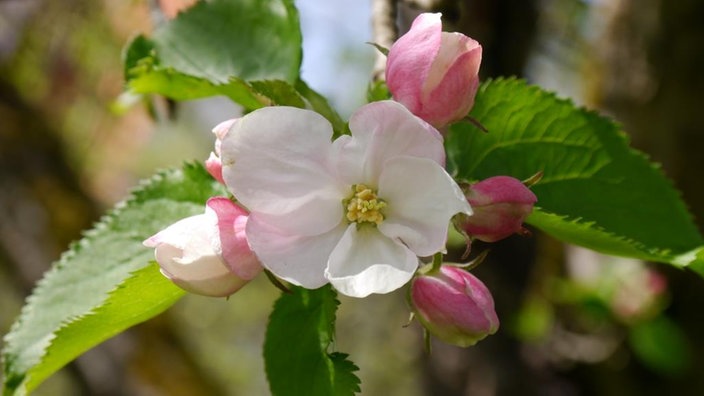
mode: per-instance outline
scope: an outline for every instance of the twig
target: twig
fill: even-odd
[[[372,42],[386,48],[390,48],[396,39],[398,34],[396,22],[397,14],[397,0],[372,0],[372,25],[373,37]],[[383,81],[385,78],[386,56],[380,52],[377,52],[375,63],[372,74],[373,81]]]

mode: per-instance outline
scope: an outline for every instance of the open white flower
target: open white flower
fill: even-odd
[[[222,142],[221,153],[225,183],[240,202],[250,210],[246,231],[250,246],[265,267],[281,278],[307,288],[317,288],[329,282],[341,293],[356,297],[393,291],[409,281],[418,265],[418,256],[429,256],[444,249],[449,221],[456,212],[471,214],[471,209],[459,187],[443,168],[445,156],[441,135],[433,127],[411,114],[404,106],[392,101],[382,101],[363,106],[350,119],[351,136],[342,136],[331,143],[332,127],[327,120],[315,112],[289,107],[270,107],[257,110],[237,120]]]

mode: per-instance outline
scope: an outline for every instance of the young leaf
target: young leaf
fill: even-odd
[[[39,283],[7,337],[2,353],[4,378],[3,395],[23,394],[32,390],[47,377],[84,351],[130,326],[145,320],[161,312],[178,299],[182,293],[162,277],[150,262],[153,258],[153,251],[142,246],[141,241],[180,218],[203,212],[207,197],[226,193],[201,166],[187,165],[181,170],[163,172],[142,184],[130,198],[105,217],[79,242],[73,245]]]
[[[306,105],[303,99],[293,86],[284,81],[278,80],[266,80],[264,81],[251,81],[250,86],[258,93],[271,100],[269,105],[278,105],[291,106],[305,109]]]
[[[385,81],[373,81],[368,85],[367,90],[367,101],[371,103],[371,102],[385,100],[390,99],[391,95],[389,91]]]
[[[299,79],[295,85],[296,90],[306,99],[309,105],[308,107],[313,110],[324,116],[332,125],[335,133],[335,137],[345,133],[347,126],[345,122],[329,103],[325,97],[308,86],[303,80]]]
[[[346,354],[336,352],[332,353],[327,352],[334,338],[335,314],[339,303],[334,292],[329,285],[315,290],[309,290],[298,287],[292,287],[292,293],[283,293],[275,305],[269,321],[264,348],[265,366],[272,396],[291,396],[306,395],[311,396],[344,395],[353,395],[359,391],[359,380],[353,373],[359,369],[348,359]]]
[[[484,82],[477,95],[475,105],[470,115],[489,130],[485,134],[469,123],[452,125],[446,141],[449,168],[461,179],[476,180],[498,175],[507,175],[523,179],[539,171],[545,172],[542,180],[532,188],[538,198],[536,210],[526,221],[559,239],[606,253],[689,266],[704,274],[704,242],[679,195],[657,166],[651,164],[643,154],[629,147],[627,138],[613,122],[592,112],[575,107],[571,102],[515,79]]]
[[[215,84],[205,79],[182,74],[171,69],[163,69],[151,67],[146,71],[138,71],[138,77],[129,81],[130,94],[142,94],[157,93],[176,100],[191,100],[220,95],[225,96],[247,109],[252,110],[264,106],[267,102],[266,98],[259,97],[252,87],[242,80],[232,77],[227,83]],[[133,74],[135,69],[131,69]]]

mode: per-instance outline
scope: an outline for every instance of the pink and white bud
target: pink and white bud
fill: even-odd
[[[441,14],[423,13],[415,19],[409,31],[395,42],[388,53],[386,72],[387,85],[394,99],[404,105],[414,114],[437,128],[441,128],[466,116],[474,104],[474,100],[479,84],[478,74],[482,56],[482,47],[478,42],[460,33],[442,32]]]
[[[473,345],[487,336],[495,333],[499,326],[499,320],[495,312],[493,298],[490,292],[482,282],[464,269],[448,265],[442,265],[439,271],[419,276],[412,281],[410,296],[413,309],[420,323],[434,336],[447,343],[464,347]]]
[[[237,121],[237,117],[220,123],[212,129],[212,133],[216,136],[214,147],[214,152],[210,152],[209,158],[205,162],[206,170],[217,180],[221,183],[224,184],[222,173],[222,163],[220,158],[222,141],[235,121]]]
[[[206,296],[221,297],[233,294],[255,277],[262,269],[255,255],[248,247],[244,230],[248,216],[246,211],[228,199],[220,196],[208,200],[204,214],[188,217],[177,222],[144,241],[145,246],[155,248],[155,257],[164,275],[184,290]]]
[[[496,176],[484,180],[470,186],[466,196],[473,210],[473,214],[467,218],[461,226],[465,232],[474,238],[486,242],[494,242],[505,238],[513,234],[523,231],[523,223],[525,219],[532,211],[537,199],[534,193],[519,180],[506,176]]]
[[[628,323],[632,323],[649,319],[658,314],[663,307],[667,289],[667,281],[664,275],[640,263],[639,268],[634,268],[629,271],[621,271],[615,281],[612,279],[609,280],[615,284],[609,302],[614,313],[622,320]]]

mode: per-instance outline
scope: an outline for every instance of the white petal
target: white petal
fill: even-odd
[[[332,128],[327,120],[315,112],[289,107],[267,107],[255,111],[235,121],[221,144],[221,157],[225,183],[240,202],[250,210],[267,216],[268,220],[287,232],[294,232],[300,235],[315,235],[331,230],[343,216],[342,200],[348,192],[348,186],[340,186],[331,170],[330,161]]]
[[[162,273],[183,289],[198,294],[210,296],[226,296],[232,294],[248,282],[240,278],[231,272],[212,246],[212,240],[217,234],[216,217],[212,214],[207,213],[200,215],[194,216],[183,219],[173,224],[144,242],[146,246],[155,248],[155,257],[161,268]]]
[[[180,273],[188,277],[191,270],[193,276],[198,276],[199,266],[185,267],[191,263],[196,262],[202,258],[217,257],[211,246],[211,238],[217,232],[216,227],[217,219],[210,214],[201,214],[179,220],[142,243],[148,247],[156,248],[157,262],[161,258],[168,259],[170,265],[184,266]],[[227,268],[223,265],[223,271]]]
[[[364,106],[352,115],[349,122],[352,135],[339,138],[335,141],[335,153],[338,163],[338,176],[348,184],[365,183],[375,188],[384,162],[397,156],[412,156],[430,159],[444,166],[445,154],[442,137],[436,129],[411,113],[402,105],[393,101],[379,101]]]
[[[330,254],[344,232],[346,224],[339,219],[339,225],[328,232],[315,236],[299,236],[288,233],[272,225],[260,220],[256,214],[251,214],[246,224],[246,233],[250,247],[258,257],[263,266],[282,279],[303,287],[313,289],[322,286],[328,282],[324,274]]]
[[[346,295],[354,297],[365,297],[373,293],[388,293],[399,288],[410,280],[418,266],[418,258],[407,248],[401,244],[382,235],[376,228],[369,226],[358,227],[354,222],[348,226],[344,235],[330,256],[329,265],[326,271],[326,276],[337,290]]]
[[[436,163],[428,159],[409,157],[398,157],[387,162],[380,177],[378,196],[388,204],[384,210],[385,220],[378,226],[380,231],[390,238],[399,239],[418,256],[429,256],[439,251],[444,251],[449,223],[455,213],[472,214],[471,208],[459,187],[448,173]]]

